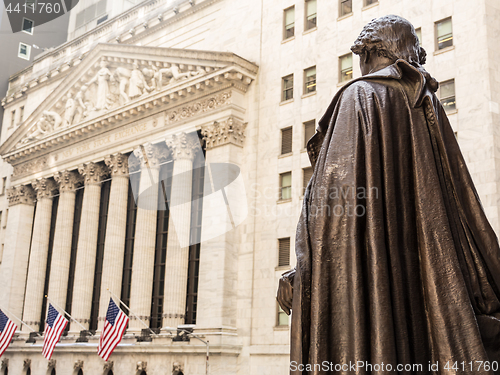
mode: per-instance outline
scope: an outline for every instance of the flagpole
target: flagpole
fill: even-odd
[[[146,323],[137,316],[125,303],[107,288],[107,290],[111,295],[113,297],[117,299],[133,316],[137,319],[154,335],[155,335],[155,332],[151,330],[151,328],[150,327],[146,325]]]
[[[70,319],[76,323],[85,331],[90,331],[81,324],[68,313],[63,309],[56,304],[46,295],[45,296],[48,301],[60,310],[62,310]]]
[[[8,310],[4,308],[1,308],[0,310],[4,310],[16,319],[23,325],[24,325],[29,328],[32,332],[37,332],[35,333],[40,334],[33,329],[27,324],[23,321],[13,314]]]

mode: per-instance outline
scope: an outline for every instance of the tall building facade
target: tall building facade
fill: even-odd
[[[71,15],[68,41],[40,57],[27,69],[11,78],[8,94],[2,102],[6,115],[23,107],[26,115],[19,126],[2,129],[0,152],[2,156],[0,200],[1,224],[0,306],[26,322],[1,360],[1,374],[135,374],[206,373],[206,344],[175,329],[181,326],[209,344],[209,374],[287,374],[289,363],[289,318],[278,308],[275,297],[279,276],[294,265],[294,237],[304,189],[312,172],[304,146],[334,94],[350,79],[361,76],[357,60],[349,48],[367,21],[384,14],[399,14],[412,22],[427,53],[427,69],[441,84],[438,94],[444,104],[488,216],[498,234],[499,230],[499,155],[500,7],[495,0],[425,0],[420,2],[388,0],[273,0],[251,1],[209,0],[183,1],[150,0],[124,8],[101,21],[103,3],[81,1]],[[123,340],[106,363],[95,354],[110,296],[130,307],[130,323]],[[49,362],[41,356],[42,338],[29,332],[43,330],[47,298],[74,318]]]

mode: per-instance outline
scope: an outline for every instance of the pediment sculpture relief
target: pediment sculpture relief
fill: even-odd
[[[199,66],[184,66],[176,64],[129,60],[125,63],[118,64],[114,61],[108,61],[103,58],[96,73],[84,75],[52,109],[44,111],[24,140],[20,142],[19,146],[33,141],[42,139],[54,132],[64,128],[69,128],[81,122],[98,116],[108,111],[112,110],[143,97],[164,89],[181,81],[206,74],[206,68]]]

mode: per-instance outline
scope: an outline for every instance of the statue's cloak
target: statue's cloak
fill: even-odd
[[[291,373],[388,374],[495,374],[476,361],[500,361],[500,252],[496,236],[486,217],[452,129],[442,106],[420,72],[404,61],[398,60],[394,65],[352,81],[337,94],[319,124],[318,131],[308,143],[308,151],[315,172],[307,187],[296,237],[297,273],[294,280],[291,337]],[[349,368],[345,364],[364,361],[373,366],[385,363],[386,368]],[[395,371],[398,364],[422,364],[422,370]],[[429,370],[429,364],[439,363],[439,371]],[[386,371],[389,363],[393,372]]]

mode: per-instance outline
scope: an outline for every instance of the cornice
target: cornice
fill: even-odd
[[[227,88],[233,87],[243,92],[247,91],[248,87],[257,75],[236,64],[241,63],[251,66],[253,71],[257,70],[256,66],[230,53],[216,54],[221,57],[223,63],[231,65],[185,81],[178,82],[171,86],[167,86],[159,91],[155,91],[145,96],[91,119],[86,120],[74,126],[54,131],[53,133],[39,140],[35,140],[29,143],[15,146],[29,130],[39,118],[44,110],[48,110],[53,106],[61,106],[61,98],[67,94],[68,88],[63,87],[66,92],[58,88],[53,92],[60,98],[49,103],[43,102],[30,116],[11,136],[0,148],[3,157],[10,163],[35,154],[42,150],[48,150],[68,144],[84,135],[101,130],[117,122],[131,118],[139,117],[147,113],[155,112],[167,106],[174,106],[181,103],[188,102],[198,94],[212,93]],[[170,50],[172,56],[180,59],[193,58],[204,58],[213,57],[213,53],[202,51]],[[126,46],[130,49],[137,49],[137,46]],[[83,66],[78,74],[84,74]],[[66,86],[63,81],[60,86]]]

